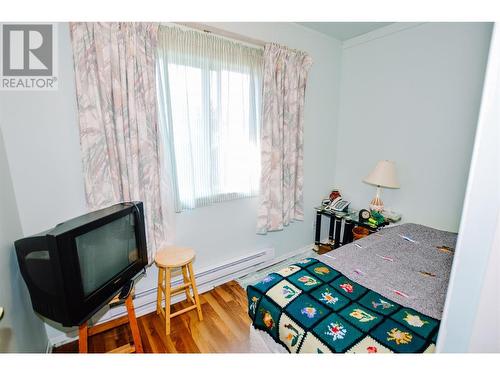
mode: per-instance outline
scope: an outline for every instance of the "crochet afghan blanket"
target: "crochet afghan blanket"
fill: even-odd
[[[440,321],[397,303],[351,280],[337,270],[314,258],[306,258],[279,271],[268,275],[258,283],[247,287],[248,305],[248,313],[255,327],[266,332],[278,343],[282,345],[291,353],[417,353],[434,351]]]

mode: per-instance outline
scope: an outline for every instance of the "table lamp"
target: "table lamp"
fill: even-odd
[[[374,210],[379,212],[383,210],[383,203],[380,197],[381,187],[390,188],[396,189],[400,187],[396,174],[395,163],[392,161],[387,160],[379,161],[375,167],[369,175],[363,179],[363,182],[373,185],[377,186],[376,195],[370,203],[370,209]]]

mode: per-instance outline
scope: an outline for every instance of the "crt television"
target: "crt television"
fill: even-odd
[[[146,244],[143,206],[142,202],[124,202],[66,221],[45,232],[16,241],[15,246],[21,273],[27,285],[34,310],[43,316],[66,326],[81,325],[114,297],[122,287],[144,269],[148,262]]]

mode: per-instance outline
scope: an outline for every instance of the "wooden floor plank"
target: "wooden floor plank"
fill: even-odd
[[[200,348],[203,353],[207,352],[214,353],[227,352],[227,346],[232,342],[228,338],[228,332],[222,325],[222,321],[211,304],[207,302],[206,297],[209,293],[204,294],[206,295],[199,296],[206,302],[202,305],[202,309],[204,320],[200,323],[195,312],[186,322],[189,326],[189,331],[196,342],[207,346],[205,349]]]
[[[164,320],[154,312],[138,318],[138,324],[145,353],[226,353],[247,352],[250,347],[250,320],[247,313],[247,306],[246,293],[236,281],[231,281],[200,295],[200,299],[204,320],[200,322],[195,309],[171,319],[171,334],[166,337]],[[89,351],[100,353],[113,350],[129,343],[132,344],[132,336],[128,325],[123,325],[89,338]],[[78,353],[78,342],[75,341],[53,349],[55,353]],[[172,312],[181,310],[191,304],[187,301],[183,301],[172,306]]]
[[[215,290],[217,290],[217,293],[222,297],[225,302],[227,302],[233,299],[233,297],[226,289],[221,286],[219,286],[214,289]]]
[[[234,317],[229,314],[227,306],[217,292],[213,292],[205,295],[204,297],[213,309],[216,315],[213,320],[216,325],[222,329],[226,328],[226,334],[229,340],[237,340],[239,329],[235,323],[233,319]]]

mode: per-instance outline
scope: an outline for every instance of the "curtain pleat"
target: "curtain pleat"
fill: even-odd
[[[267,44],[264,51],[264,66],[262,110],[262,123],[260,144],[261,152],[261,170],[259,200],[259,205],[257,219],[257,233],[264,234],[270,231],[281,230],[291,222],[295,220],[303,220],[303,119],[305,92],[308,72],[312,63],[311,57],[304,52],[290,49],[276,44]]]
[[[144,202],[149,262],[152,262],[156,250],[173,240],[171,193],[164,165],[164,151],[157,116],[156,76],[155,69],[158,25],[146,23],[71,23],[71,32],[74,60],[81,145],[87,203],[93,211],[119,202],[137,200]]]

